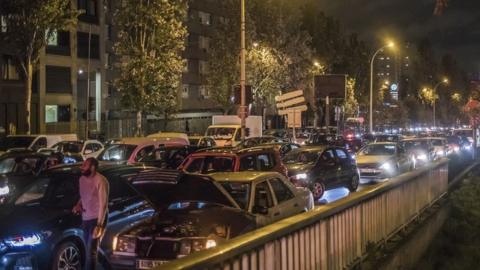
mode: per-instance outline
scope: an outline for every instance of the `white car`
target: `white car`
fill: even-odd
[[[63,141],[58,143],[54,145],[50,148],[46,148],[39,150],[41,151],[52,150],[56,152],[75,154],[81,155],[84,160],[88,158],[93,157],[97,158],[99,154],[103,151],[104,147],[102,143],[96,140],[88,140],[86,141]]]
[[[434,159],[438,159],[444,157],[445,157],[450,154],[450,150],[448,144],[448,142],[446,138],[436,137],[432,137],[428,138],[425,138],[430,141],[433,148],[434,155]]]
[[[312,194],[307,188],[295,187],[287,178],[276,172],[238,172],[234,173],[217,173],[208,175],[223,188],[238,206],[240,208],[254,215],[259,226],[264,226],[285,218],[307,211],[312,210],[314,206],[314,200]]]

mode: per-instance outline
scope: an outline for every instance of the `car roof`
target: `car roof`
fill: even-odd
[[[268,146],[262,145],[264,146],[257,146],[249,148],[240,149],[232,147],[228,148],[226,147],[210,148],[206,149],[193,153],[193,155],[208,155],[221,154],[225,154],[238,155],[251,152],[258,152],[275,149],[273,148],[275,147],[266,145]]]
[[[393,145],[391,144],[395,145],[398,143],[396,142],[374,142],[376,143],[371,143],[368,145]]]
[[[39,152],[21,151],[14,151],[12,152],[8,152],[0,156],[0,159],[10,158],[23,157],[34,157],[45,158],[50,156],[50,155],[43,153]]]
[[[303,152],[308,151],[308,152],[315,151],[322,151],[326,149],[327,148],[334,148],[334,146],[322,145],[306,145],[308,146],[303,146],[294,150],[295,151]]]
[[[240,125],[232,124],[217,124],[215,125],[211,125],[207,128],[236,128],[240,127]]]
[[[216,182],[251,182],[262,179],[279,177],[281,176],[279,173],[275,172],[261,172],[249,171],[246,171],[242,172],[234,172],[236,173],[228,172],[221,172],[210,174],[208,175]]]

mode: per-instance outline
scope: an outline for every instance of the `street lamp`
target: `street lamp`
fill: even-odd
[[[370,97],[369,104],[370,102],[369,109],[369,132],[373,134],[373,69],[374,61],[377,55],[386,48],[391,48],[395,46],[394,42],[389,42],[389,43],[382,47],[377,50],[373,55],[370,62]]]
[[[443,79],[443,80],[437,83],[433,89],[433,123],[433,127],[436,128],[436,96],[437,88],[442,84],[448,84],[449,82],[450,81],[446,78]]]

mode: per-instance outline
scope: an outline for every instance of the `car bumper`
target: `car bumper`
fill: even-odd
[[[40,257],[34,252],[23,251],[21,252],[12,252],[6,253],[0,256],[0,270],[20,269],[24,270],[28,270],[45,269],[47,266],[42,263],[38,261]]]
[[[169,262],[168,260],[164,260],[158,259],[159,260],[151,259],[140,259],[136,257],[124,256],[112,255],[109,259],[109,263],[112,269],[118,270],[145,269],[150,269],[161,265]]]
[[[360,174],[360,180],[362,183],[380,180],[391,177],[389,174],[384,171],[379,169],[363,168],[359,168]]]

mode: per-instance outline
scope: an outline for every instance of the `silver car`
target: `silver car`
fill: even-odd
[[[357,166],[359,168],[361,180],[379,180],[392,177],[402,173],[414,169],[414,163],[413,159],[398,142],[380,142],[378,143],[373,143],[365,146],[356,154]]]

